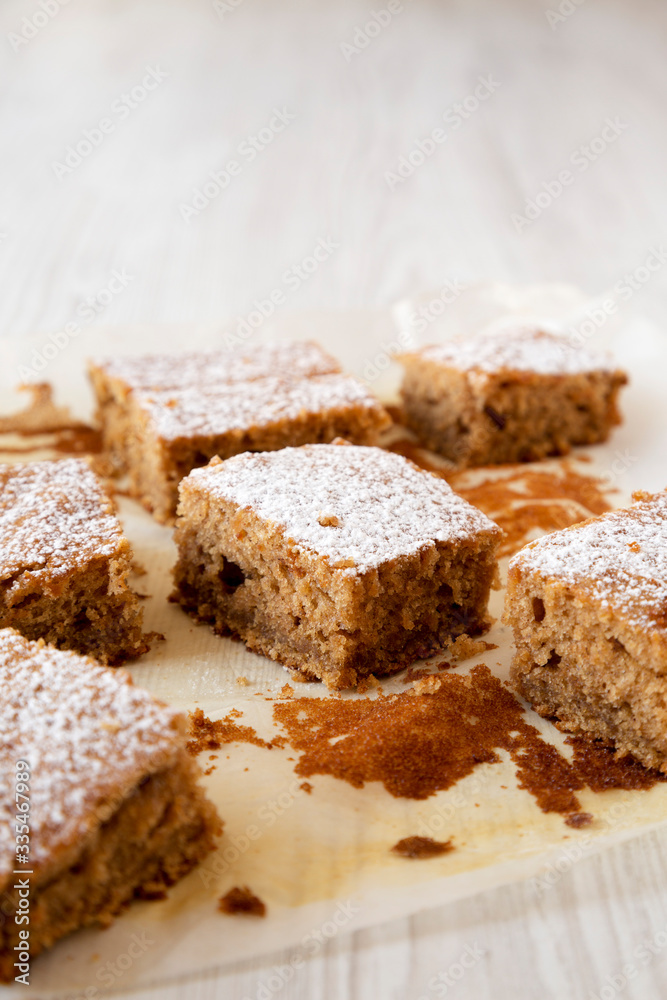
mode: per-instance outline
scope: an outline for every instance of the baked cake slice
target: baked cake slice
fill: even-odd
[[[646,765],[667,772],[667,491],[651,496],[644,494],[632,508],[615,511],[541,538],[522,549],[510,562],[505,618],[514,630],[516,652],[511,673],[514,686],[541,715],[557,718],[564,728],[612,741],[621,753],[631,753]]]
[[[143,613],[139,599],[127,583],[133,554],[115,512],[114,504],[102,484],[84,459],[66,459],[0,467],[0,628],[12,626],[31,639],[42,638],[49,643],[96,657],[101,662],[115,665],[140,654],[150,648],[142,631]]]
[[[0,927],[0,979],[8,982],[21,972],[20,953],[27,951],[31,960],[68,933],[91,924],[107,925],[133,898],[159,897],[212,849],[222,824],[197,783],[198,767],[186,750],[186,719],[134,685],[125,671],[113,671],[71,652],[22,638],[14,629],[0,629],[0,888],[5,916]]]
[[[313,342],[262,345],[235,352],[192,353],[181,356],[152,356],[91,362],[90,373],[96,396],[105,445],[118,469],[129,474],[131,492],[162,522],[173,520],[178,498],[178,482],[194,468],[203,466],[215,455],[225,458],[246,451],[264,451],[311,442],[330,441],[341,434],[358,443],[375,443],[381,430],[391,423],[384,409],[360,382],[341,373],[338,363]]]
[[[175,535],[179,552],[173,598],[197,619],[212,623],[217,632],[239,635],[250,649],[277,660],[306,677],[323,679],[333,688],[350,687],[367,674],[386,675],[439,649],[450,637],[487,628],[486,606],[496,571],[495,552],[502,532],[491,520],[452,491],[446,481],[383,449],[339,443],[290,448],[259,454],[246,453],[192,472],[181,484],[179,514]]]
[[[572,446],[606,441],[612,427],[621,421],[616,401],[621,387],[627,382],[627,375],[611,363],[609,358],[573,345],[566,337],[531,328],[519,328],[433,345],[398,357],[406,370],[401,392],[407,423],[427,446],[459,466],[471,466],[532,460],[567,453]]]

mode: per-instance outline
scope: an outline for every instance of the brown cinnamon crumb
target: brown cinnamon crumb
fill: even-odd
[[[418,835],[400,839],[391,849],[391,851],[403,857],[413,859],[427,859],[447,853],[455,849],[451,840],[444,842],[436,841],[429,837],[417,836]]]
[[[243,715],[239,710],[233,709],[222,719],[213,721],[206,717],[200,707],[189,714],[191,738],[186,745],[188,751],[191,755],[195,756],[205,750],[217,750],[224,744],[236,742],[245,742],[269,749],[275,746],[285,745],[283,740],[280,736],[272,742],[267,742],[260,738],[250,726],[240,726],[233,721]]]
[[[521,705],[484,664],[475,666],[469,675],[442,673],[440,688],[427,696],[407,691],[378,698],[345,699],[335,704],[329,699],[301,698],[274,705],[274,718],[285,726],[291,746],[301,754],[294,771],[305,779],[315,774],[329,774],[360,788],[370,781],[381,781],[389,793],[396,797],[424,799],[455,784],[481,764],[500,762],[499,750],[507,750],[516,768],[519,786],[534,796],[540,809],[569,816],[582,810],[575,794],[585,783],[558,749],[544,740],[537,729],[527,723]]]
[[[629,542],[628,546],[630,550],[636,553],[641,551],[641,548],[638,542],[634,541],[630,543]]]
[[[251,916],[262,917],[266,916],[266,906],[264,902],[251,892],[247,886],[242,887],[235,887],[231,889],[223,896],[219,899],[218,908],[220,912],[230,915],[235,915],[242,914]]]
[[[577,812],[565,818],[565,823],[574,828],[580,828],[590,824],[593,820],[592,814],[585,812]]]
[[[281,689],[280,693],[280,697],[284,699],[291,699],[294,695],[294,689],[287,682]]]
[[[451,668],[452,664],[449,661],[443,660],[430,668],[423,668],[409,667],[402,679],[402,683],[407,685],[426,677],[433,676],[433,670],[439,673]]]
[[[431,671],[426,668],[421,668],[409,667],[402,679],[402,684],[411,684],[421,679],[432,675]]]
[[[311,794],[313,787],[310,782],[305,781],[301,783],[299,787],[308,794]]]

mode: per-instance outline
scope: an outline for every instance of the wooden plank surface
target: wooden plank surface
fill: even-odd
[[[48,333],[75,322],[82,338],[95,322],[217,322],[245,312],[280,288],[290,309],[384,306],[405,295],[456,280],[568,281],[596,294],[639,269],[667,232],[666,164],[667,8],[656,0],[552,0],[405,0],[401,3],[304,0],[73,0],[65,5],[9,0],[0,9],[2,48],[0,195],[0,339],[10,359],[27,363]],[[667,834],[655,834],[572,865],[546,890],[522,883],[406,920],[328,942],[289,978],[274,971],[290,962],[291,952],[136,995],[157,1000],[278,997],[290,1000],[461,998],[663,998],[667,989]],[[639,270],[631,309],[664,323],[667,269],[661,265],[645,282]],[[303,263],[321,240],[330,248],[312,274]]]

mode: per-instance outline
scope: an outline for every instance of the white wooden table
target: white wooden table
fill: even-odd
[[[6,0],[0,11],[3,86],[0,95],[0,346],[20,337],[23,356],[45,342],[46,334],[76,321],[83,337],[90,323],[219,321],[248,311],[278,288],[285,290],[285,309],[386,305],[404,294],[439,286],[444,279],[565,280],[597,293],[640,268],[632,308],[663,322],[667,305],[667,267],[658,268],[643,285],[643,262],[667,235],[665,106],[667,99],[667,7],[658,0],[515,0],[380,0],[376,3],[286,0],[72,0]],[[289,959],[287,953],[136,995],[172,1000],[279,996],[285,1000],[461,998],[664,998],[667,992],[667,831],[582,861],[540,896],[528,884],[518,884],[404,921],[334,939],[278,990],[271,970]],[[458,960],[468,946],[485,954],[460,978]],[[329,247],[314,271],[304,262],[321,240]]]

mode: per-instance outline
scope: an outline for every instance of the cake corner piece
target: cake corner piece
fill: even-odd
[[[133,554],[117,517],[114,504],[103,484],[83,458],[66,459],[0,466],[0,627],[14,627],[30,639],[40,639],[94,657],[104,664],[117,665],[148,651],[150,637],[142,632],[143,612],[139,599],[128,583]]]
[[[19,934],[24,922],[7,918],[0,928],[0,981],[14,979],[16,954],[26,943],[31,960],[73,931],[95,924],[106,927],[133,898],[159,898],[213,849],[221,829],[220,819],[198,783],[200,769],[186,749],[185,722],[181,715],[134,686],[127,672],[110,670],[69,651],[26,639],[13,629],[0,629],[0,717],[4,734],[0,751],[0,777],[7,792],[0,802],[0,880],[7,916],[29,912],[29,936]],[[15,788],[28,804],[25,819],[26,831],[15,829]],[[19,894],[16,869],[27,871]]]
[[[275,659],[302,676],[324,680],[331,688],[351,688],[364,676],[390,674],[437,651],[453,636],[478,633],[488,628],[487,602],[496,571],[496,550],[502,530],[454,492],[443,479],[425,472],[403,457],[378,448],[332,442],[258,454],[247,453],[193,472],[181,484],[179,514],[175,535],[178,551],[172,598],[196,619],[210,623],[217,632],[239,636],[251,650]]]
[[[203,466],[216,454],[226,458],[247,450],[262,451],[347,436],[358,443],[373,444],[392,421],[380,403],[360,381],[342,373],[338,362],[313,341],[298,341],[248,346],[234,351],[193,352],[179,356],[159,355],[92,361],[89,366],[105,447],[118,471],[129,474],[129,489],[160,522],[173,523],[178,499],[178,484],[192,469]]]
[[[532,542],[510,561],[504,620],[513,628],[516,650],[511,670],[512,685],[541,715],[555,718],[563,728],[611,742],[621,754],[631,754],[645,765],[667,772],[667,491],[652,495],[645,494],[630,508],[613,511]]]
[[[534,460],[567,453],[574,446],[606,441],[613,426],[621,422],[617,395],[628,380],[626,373],[614,365],[606,355],[592,353],[563,336],[537,328],[519,327],[424,347],[400,356],[405,372],[401,392],[407,423],[427,446],[461,467]]]

